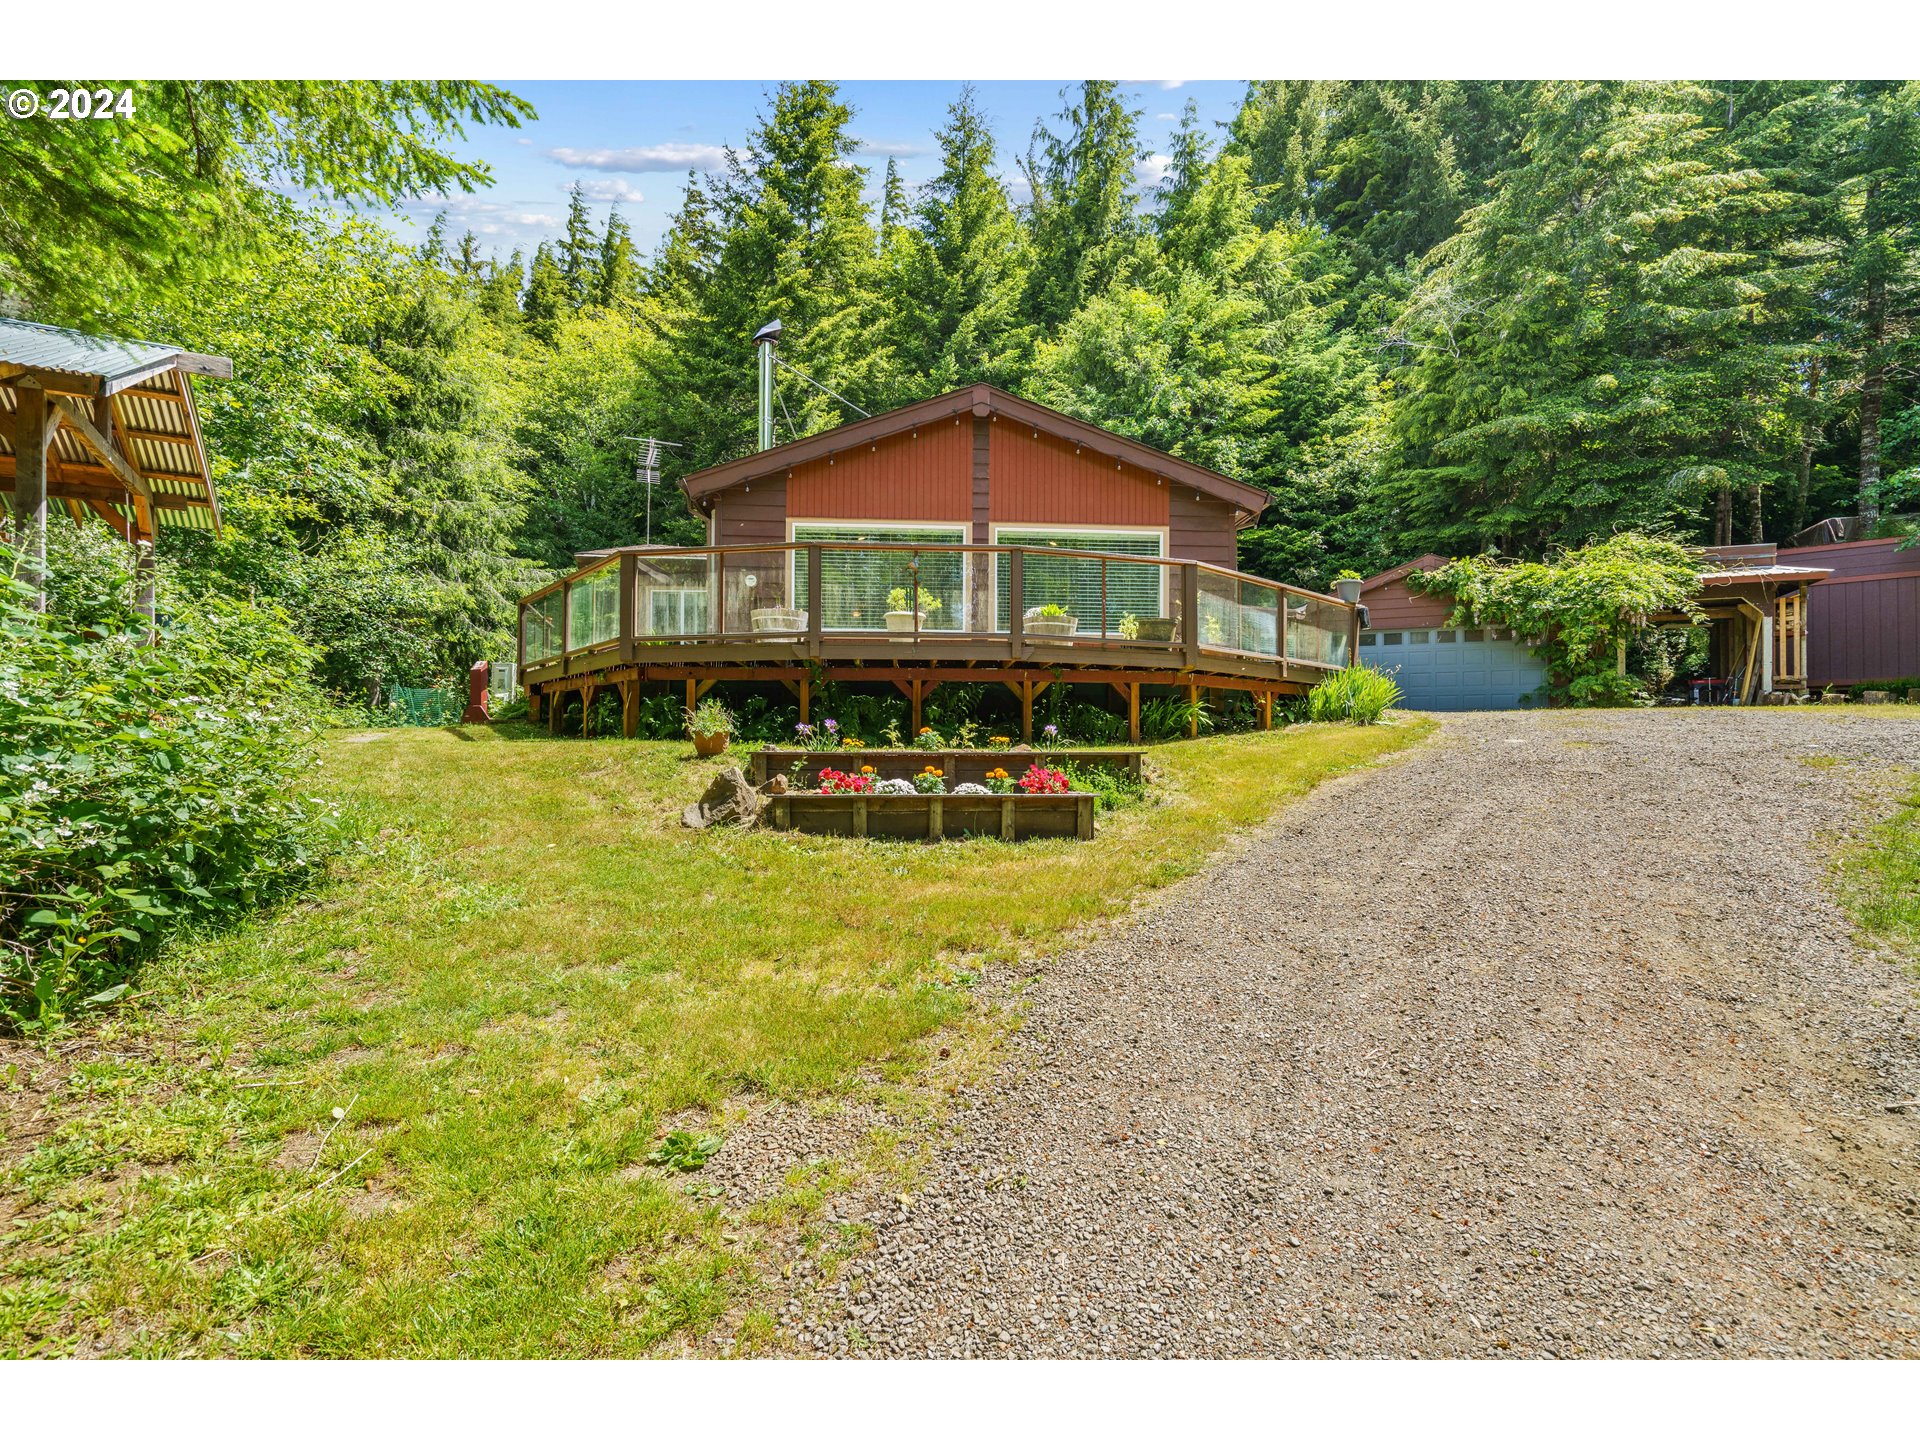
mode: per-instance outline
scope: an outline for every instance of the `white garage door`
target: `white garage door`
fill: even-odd
[[[1545,668],[1529,648],[1508,632],[1476,629],[1369,631],[1360,635],[1360,660],[1373,667],[1395,672],[1408,708],[1441,711],[1515,708],[1547,680]]]

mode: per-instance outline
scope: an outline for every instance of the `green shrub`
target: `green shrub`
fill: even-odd
[[[1360,663],[1328,676],[1308,694],[1307,717],[1313,721],[1340,721],[1363,725],[1375,723],[1382,713],[1402,698],[1402,691],[1390,673]]]
[[[1215,723],[1214,716],[1205,699],[1190,701],[1180,694],[1155,697],[1143,704],[1140,713],[1141,730],[1145,737],[1159,739],[1187,738],[1192,733],[1204,735],[1213,731]]]
[[[0,575],[0,1022],[27,1029],[47,1024],[84,997],[102,1003],[125,989],[112,983],[170,932],[239,913],[314,870],[335,830],[331,807],[292,795],[289,788],[306,770],[317,698],[304,679],[310,654],[275,612],[215,598],[196,602],[171,618],[157,647],[146,647],[132,616],[93,617],[90,636],[76,634],[61,617],[32,612],[24,585]]]

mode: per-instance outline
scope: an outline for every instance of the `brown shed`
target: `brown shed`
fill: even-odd
[[[1920,547],[1902,549],[1902,540],[1890,538],[1797,547],[1778,551],[1778,562],[1831,572],[1808,595],[1808,682],[1813,685],[1850,685],[1920,676]]]

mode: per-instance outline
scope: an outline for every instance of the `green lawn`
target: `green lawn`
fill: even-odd
[[[133,1000],[90,1031],[0,1052],[0,1354],[589,1356],[645,1353],[752,1304],[754,1231],[776,1217],[725,1215],[642,1164],[668,1115],[750,1093],[827,1100],[864,1074],[909,1081],[968,1009],[968,984],[983,962],[1047,947],[1198,867],[1226,836],[1331,775],[1409,745],[1428,728],[1411,721],[1372,729],[1314,726],[1155,748],[1158,801],[1107,817],[1095,842],[901,844],[682,830],[676,817],[711,769],[679,744],[553,741],[531,730],[367,732],[331,737],[315,784],[374,817],[369,840],[311,900],[150,965]],[[749,1313],[740,1333],[766,1341],[769,1319]]]
[[[1915,788],[1898,806],[1893,816],[1878,825],[1862,843],[1849,849],[1841,858],[1841,894],[1862,931],[1901,954],[1915,973],[1920,974],[1920,788]]]

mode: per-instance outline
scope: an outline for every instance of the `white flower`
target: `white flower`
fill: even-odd
[[[952,793],[956,795],[988,795],[992,793],[986,786],[971,782],[958,784]]]

